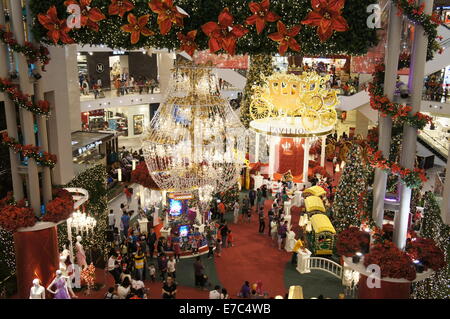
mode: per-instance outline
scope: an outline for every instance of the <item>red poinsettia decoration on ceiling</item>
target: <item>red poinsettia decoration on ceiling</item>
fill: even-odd
[[[242,26],[243,25],[233,24],[234,18],[230,13],[228,8],[223,9],[218,18],[218,23],[214,22],[209,22],[201,26],[203,32],[210,37],[209,44],[210,52],[214,53],[222,49],[231,55],[235,55],[236,43],[237,39],[243,36],[249,32],[249,31]]]
[[[133,14],[131,12],[127,17],[129,24],[122,26],[121,28],[123,31],[131,33],[131,44],[135,44],[139,41],[140,37],[141,34],[145,36],[150,36],[154,34],[154,32],[148,29],[146,25],[147,25],[148,21],[149,21],[150,15],[145,15],[138,18]]]
[[[56,6],[51,6],[48,10],[46,14],[41,14],[43,13],[38,14],[38,21],[48,30],[47,37],[52,40],[56,45],[61,39],[61,42],[68,44],[74,43],[74,41],[68,34],[70,28],[68,27],[65,19],[62,20],[58,19]]]
[[[106,18],[99,8],[94,8],[90,7],[92,0],[82,0],[78,1],[74,0],[69,0],[64,2],[64,4],[67,8],[70,5],[78,5],[80,8],[80,14],[81,26],[87,26],[93,30],[98,32],[99,28],[98,22],[103,20]]]
[[[178,8],[174,5],[172,0],[152,0],[148,5],[153,12],[158,14],[157,21],[162,35],[166,35],[170,31],[173,24],[180,26],[183,26],[183,19],[188,16],[180,12]]]
[[[123,17],[125,13],[130,11],[134,9],[134,5],[131,1],[127,0],[111,0],[111,3],[108,8],[108,14],[111,15],[118,15],[121,17]]]
[[[349,27],[346,20],[342,15],[342,10],[345,4],[345,0],[311,0],[313,10],[309,13],[306,19],[302,21],[302,24],[316,26],[318,26],[317,33],[321,41],[324,42],[329,39],[333,35],[333,31],[342,32],[348,31]]]
[[[246,19],[246,24],[252,25],[256,24],[257,34],[261,34],[264,28],[265,28],[266,22],[275,22],[279,20],[280,16],[271,11],[270,10],[270,0],[264,0],[259,3],[254,2],[250,2],[249,5],[251,12],[254,14]]]
[[[274,41],[279,42],[278,50],[281,55],[285,54],[288,48],[289,48],[295,51],[300,51],[301,47],[300,46],[295,38],[298,34],[300,32],[301,26],[299,25],[293,27],[288,30],[282,21],[278,21],[277,26],[278,32],[273,33],[268,35],[269,38]]]
[[[181,43],[180,50],[184,51],[192,57],[197,49],[198,47],[196,43],[195,44],[195,39],[197,34],[197,30],[194,30],[189,32],[185,35],[183,33],[179,32],[177,34],[178,39]]]

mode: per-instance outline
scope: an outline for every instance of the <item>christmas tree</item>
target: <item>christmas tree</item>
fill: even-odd
[[[247,76],[247,80],[246,85],[244,89],[243,95],[243,99],[241,105],[241,120],[244,125],[248,128],[251,120],[250,111],[250,106],[252,99],[254,93],[253,86],[262,86],[265,82],[264,77],[269,76],[273,73],[273,69],[272,56],[263,54],[255,55],[250,57],[250,65],[249,70]]]
[[[417,299],[449,299],[450,297],[449,293],[450,281],[449,276],[450,268],[448,267],[450,260],[450,226],[444,224],[441,217],[440,207],[433,193],[427,192],[425,196],[425,200],[424,215],[422,221],[422,225],[420,233],[421,237],[432,239],[436,242],[437,246],[444,252],[447,265],[448,266],[435,273],[430,277],[414,284],[412,298]]]
[[[354,226],[359,227],[361,223],[360,216],[361,211],[366,211],[368,207],[361,207],[361,203],[366,205],[368,201],[366,197],[368,192],[367,192],[370,174],[371,171],[369,166],[363,159],[361,146],[356,143],[353,143],[347,156],[346,164],[337,188],[333,206],[334,225],[337,231],[340,232],[346,229],[350,226]]]

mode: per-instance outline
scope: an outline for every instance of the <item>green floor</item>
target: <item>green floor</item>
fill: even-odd
[[[344,288],[341,283],[341,281],[332,275],[324,271],[316,270],[311,270],[311,273],[307,274],[300,274],[292,263],[287,263],[285,269],[285,276],[284,274],[285,285],[288,290],[291,285],[298,285],[302,286],[304,298],[307,299],[321,295],[327,298],[337,299],[339,294],[340,293],[344,293]]]

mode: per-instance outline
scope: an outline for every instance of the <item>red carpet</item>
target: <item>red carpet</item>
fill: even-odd
[[[220,281],[228,291],[231,297],[235,298],[241,287],[245,281],[249,281],[251,285],[259,280],[263,282],[263,291],[268,292],[269,296],[284,295],[288,290],[284,284],[284,273],[286,263],[290,261],[292,255],[283,250],[281,251],[273,245],[272,241],[268,235],[268,225],[267,212],[272,204],[272,200],[266,200],[265,205],[266,227],[263,235],[258,232],[259,223],[257,214],[253,211],[251,223],[228,224],[233,233],[234,247],[223,249],[222,256],[215,258],[215,264]],[[292,228],[295,232],[298,228],[299,212],[298,208],[294,208],[292,216]]]

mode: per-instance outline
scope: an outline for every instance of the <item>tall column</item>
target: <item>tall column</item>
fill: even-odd
[[[368,134],[369,119],[365,116],[359,111],[357,111],[356,116],[356,121],[355,136],[361,135],[364,138],[366,138]]]
[[[19,163],[19,155],[15,153],[12,149],[9,149],[10,159],[10,163],[12,180],[14,196],[16,200],[20,200],[24,198],[23,189],[23,184],[20,175],[18,171]],[[4,93],[5,99],[4,98],[5,110],[6,118],[7,130],[9,136],[16,139],[18,138],[17,121],[16,115],[15,106],[12,101],[8,98],[6,93]],[[8,72],[9,58],[7,48],[5,44],[0,41],[0,78],[8,78]],[[3,1],[0,1],[0,24],[5,25],[5,21]]]
[[[385,59],[385,66],[384,93],[391,101],[393,99],[395,91],[396,79],[398,68],[398,62],[400,51],[400,47],[402,24],[402,17],[397,15],[398,10],[395,4],[391,3],[388,34],[387,53]],[[387,177],[387,173],[380,169],[376,169],[373,190],[373,206],[372,215],[375,222],[378,227],[382,227],[384,215],[384,200],[386,191]],[[392,118],[379,116],[379,144],[378,148],[382,153],[385,158],[389,158],[392,126]]]
[[[447,162],[444,188],[442,205],[441,209],[441,213],[442,219],[445,224],[450,225],[450,149]]]
[[[326,136],[323,136],[321,142],[321,164],[319,164],[323,167],[325,167],[325,163],[326,147]]]
[[[28,184],[28,198],[31,206],[36,214],[40,214],[40,199],[39,178],[37,164],[35,160],[31,158],[28,158],[27,170]],[[25,40],[21,1],[14,0],[10,0],[10,17],[13,27],[13,31],[15,38],[20,45],[24,45]],[[22,119],[22,125],[21,127],[24,138],[24,144],[30,144],[35,145],[34,122],[34,116],[32,112],[21,108],[20,111]],[[14,55],[18,62],[19,72],[20,87],[23,93],[28,94],[32,94],[32,88],[28,73],[28,64],[24,55],[19,53]]]
[[[174,60],[173,53],[167,53],[163,52],[165,53],[158,53],[158,60],[157,58],[158,65],[159,85],[161,94],[166,94],[167,92],[168,87],[172,68],[173,68],[174,64]]]
[[[410,115],[420,111],[421,106],[423,83],[425,68],[427,50],[428,38],[422,26],[415,24],[414,40],[411,57],[411,65],[409,79],[409,86],[411,94],[410,106],[412,107]],[[411,196],[412,189],[400,183],[400,211],[395,214],[393,240],[399,249],[403,249],[406,244],[406,240],[410,210]],[[417,142],[417,129],[405,124],[403,131],[402,153],[400,162],[403,167],[413,170],[415,165]],[[431,14],[433,7],[433,0],[420,0],[420,3],[425,5],[424,14]]]
[[[42,151],[49,152],[48,136],[47,127],[47,120],[45,116],[38,116],[37,120],[38,126],[38,133],[40,144]],[[42,178],[42,190],[44,202],[46,203],[52,199],[52,187],[51,172],[50,167],[43,167]],[[35,102],[40,100],[44,100],[44,95],[40,81],[35,81]],[[40,66],[36,68],[39,70],[39,73],[43,73]]]
[[[275,141],[275,137],[271,136],[270,135],[269,152],[269,178],[271,179],[273,178],[275,163],[275,148],[276,144]]]
[[[260,142],[260,134],[258,133],[256,133],[255,142],[255,156],[254,161],[257,162],[259,161]]]
[[[47,122],[48,131],[52,133],[48,137],[49,148],[50,152],[57,155],[57,162],[55,166],[51,171],[53,184],[58,185],[62,185],[66,184],[72,180],[74,176],[71,137],[73,117],[80,119],[80,103],[78,90],[78,81],[76,67],[76,45],[69,45],[62,47],[49,46],[51,60],[50,64],[46,67],[46,71],[41,74],[43,77],[40,81],[45,96],[45,100],[49,101],[52,113]],[[80,130],[80,127],[74,130]]]
[[[309,160],[310,142],[308,138],[305,138],[304,141],[304,153],[303,172],[303,183],[307,183],[308,181]]]

